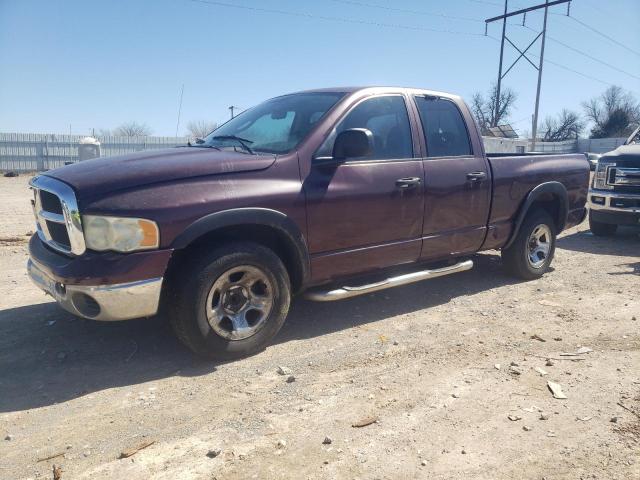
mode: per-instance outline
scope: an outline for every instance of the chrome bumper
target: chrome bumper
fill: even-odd
[[[68,285],[57,282],[49,277],[34,261],[29,260],[27,266],[28,272],[31,279],[37,286],[55,299],[62,308],[75,315],[89,319],[105,321],[114,321],[153,316],[158,312],[163,277],[129,283],[93,286],[75,285]]]
[[[617,207],[614,202],[617,200],[629,200],[637,202],[640,197],[640,195],[608,192],[600,190],[589,190],[588,201],[588,207],[592,210],[602,210],[631,213],[640,213],[640,206],[636,207]],[[600,197],[604,199],[604,203],[596,203],[592,201],[592,197]]]

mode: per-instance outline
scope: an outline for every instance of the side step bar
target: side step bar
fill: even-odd
[[[365,285],[353,287],[346,286],[328,291],[322,290],[311,290],[304,294],[305,298],[315,301],[335,301],[382,290],[390,288],[409,284],[424,280],[430,279],[464,271],[469,270],[473,267],[473,260],[467,260],[451,266],[430,270],[424,270],[388,278],[382,281]]]

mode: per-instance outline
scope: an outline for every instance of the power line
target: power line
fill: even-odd
[[[334,2],[357,6],[380,9],[402,13],[406,13],[415,15],[432,16],[439,17],[447,19],[467,21],[479,23],[484,23],[482,20],[475,18],[452,15],[442,13],[430,12],[419,10],[413,10],[400,8],[377,4],[368,3],[355,0],[330,0]]]
[[[388,23],[351,18],[330,16],[319,15],[302,12],[295,12],[291,11],[250,6],[234,4],[215,0],[190,0],[191,2],[224,7],[246,10],[264,13],[270,13],[295,17],[343,23],[348,23],[389,28],[395,28],[416,31],[424,31],[460,35],[479,36],[483,36],[482,34],[444,29],[438,29],[426,27],[392,23]]]
[[[581,76],[588,79],[607,85],[612,86],[614,85],[608,82],[592,76],[576,70],[559,63],[553,61],[546,58],[544,61],[545,64],[550,64],[562,69],[566,70]],[[486,35],[486,38],[489,38],[497,42],[500,42],[500,39],[490,35]],[[531,52],[531,56],[539,59],[539,57]]]
[[[589,25],[573,16],[568,16],[568,18],[597,34],[615,44],[619,46],[636,55],[640,56],[640,52],[633,49],[623,43],[604,33]],[[554,14],[561,16],[566,17],[566,15]]]
[[[467,0],[474,3],[489,5],[498,6],[502,6],[498,3],[484,0]]]
[[[619,68],[578,49],[548,35],[546,37],[554,42],[559,44],[585,57],[602,64],[621,73],[625,74],[636,79],[640,80],[640,77]],[[525,24],[524,27],[532,31],[536,31]]]

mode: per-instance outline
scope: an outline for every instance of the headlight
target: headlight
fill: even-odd
[[[86,215],[82,217],[85,240],[87,248],[98,251],[114,250],[120,252],[127,252],[159,248],[159,231],[156,223],[150,220],[135,218],[123,218],[119,217]]]
[[[597,189],[608,190],[612,190],[614,187],[608,184],[609,167],[615,167],[615,163],[608,162],[602,159],[599,159],[596,168],[593,183],[593,188]]]

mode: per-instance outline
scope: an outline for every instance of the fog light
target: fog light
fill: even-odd
[[[101,309],[99,305],[96,300],[92,297],[86,294],[82,293],[74,293],[72,297],[72,302],[77,311],[82,315],[91,318],[97,317],[100,313]]]

